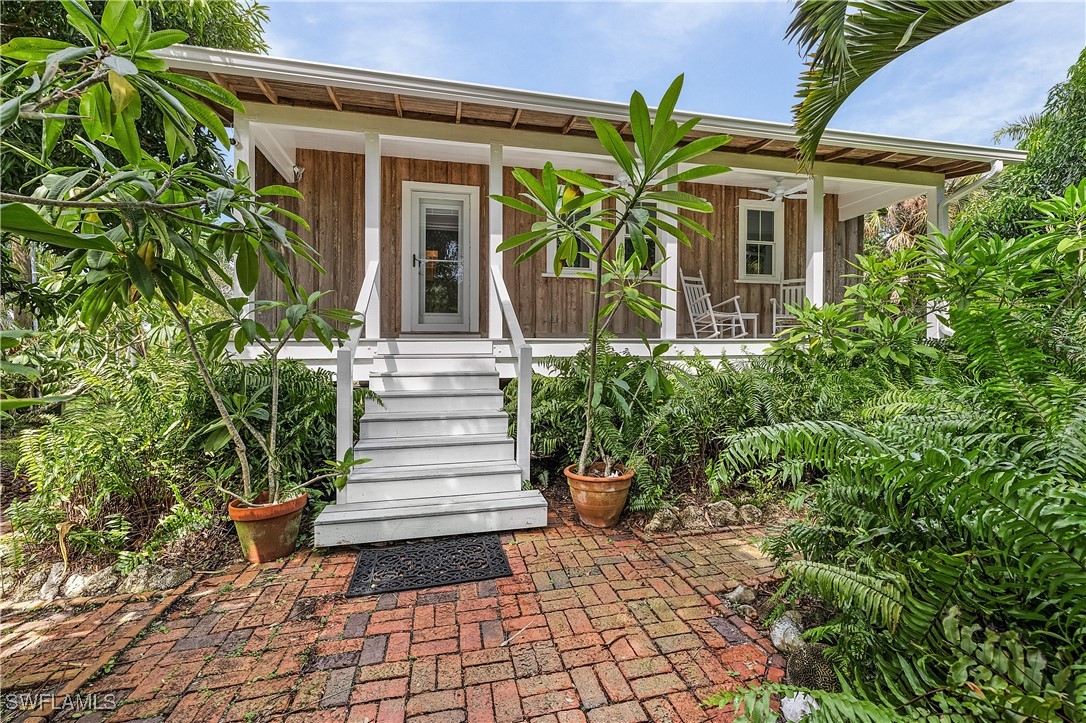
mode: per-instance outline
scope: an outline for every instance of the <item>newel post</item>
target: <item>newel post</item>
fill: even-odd
[[[516,458],[521,468],[524,480],[530,480],[531,452],[531,426],[533,357],[532,348],[528,343],[518,350],[517,369],[517,419]]]
[[[346,452],[354,446],[353,391],[353,378],[354,348],[350,346],[341,346],[337,348],[336,383],[336,453],[338,459],[342,459]]]

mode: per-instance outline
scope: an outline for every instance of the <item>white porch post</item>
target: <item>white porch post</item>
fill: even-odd
[[[491,198],[488,202],[489,245],[488,249],[490,273],[501,273],[503,269],[503,255],[496,250],[503,240],[504,233],[503,224],[503,206],[497,201]],[[490,195],[503,194],[503,167],[504,149],[501,144],[491,143],[490,148],[488,191]],[[488,303],[488,315],[489,337],[493,339],[503,339],[503,317],[495,284],[492,280],[489,286]]]
[[[926,194],[927,219],[930,231],[937,231],[944,234],[949,232],[949,223],[948,210],[945,203],[945,188],[942,184],[929,189]],[[947,335],[945,326],[939,321],[936,311],[937,302],[928,302],[927,325],[927,337],[931,339],[940,339]]]
[[[241,163],[245,165],[250,176],[248,185],[251,191],[256,189],[255,168],[255,159],[256,153],[254,139],[251,132],[249,120],[245,117],[240,115],[235,117],[234,126],[234,163],[236,172],[240,170]],[[249,300],[242,312],[242,316],[250,317],[254,314],[253,298],[255,294],[255,290],[249,295]],[[233,282],[233,293],[239,297],[243,294],[235,272]]]
[[[661,290],[661,300],[664,307],[661,311],[661,338],[668,339],[673,339],[677,338],[678,273],[679,265],[678,257],[679,251],[678,241],[672,234],[661,231],[659,235],[664,247],[665,256],[660,270],[661,274],[661,281],[664,286]],[[678,173],[678,166],[670,166],[666,172],[669,177]],[[670,204],[660,204],[663,210],[675,212],[676,208]],[[673,184],[668,190],[677,190],[677,184]]]
[[[367,266],[371,260],[380,260],[381,248],[381,201],[382,195],[381,172],[381,135],[373,131],[365,131],[364,186],[365,201],[364,206],[365,228],[364,254]],[[380,273],[375,280],[365,320],[364,334],[366,339],[379,339],[381,335],[381,310]]]
[[[813,304],[820,307],[824,302],[825,271],[824,258],[824,176],[810,176],[807,182],[806,222],[806,298]]]

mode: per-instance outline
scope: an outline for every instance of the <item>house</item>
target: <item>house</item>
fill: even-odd
[[[489,193],[518,194],[511,168],[540,169],[546,161],[614,179],[619,171],[603,153],[586,117],[604,117],[629,139],[626,105],[224,51],[177,47],[162,53],[174,70],[207,78],[240,97],[247,111],[232,118],[237,156],[252,169],[257,186],[288,183],[305,195],[284,205],[310,222],[312,231],[301,233],[323,257],[326,277],[299,263],[295,276],[306,289],[331,289],[330,305],[357,309],[367,321],[334,356],[316,343],[298,342],[289,353],[337,372],[339,449],[370,458],[315,523],[316,542],[330,545],[545,525],[547,505],[538,492],[520,489],[529,472],[532,356],[570,355],[579,350],[589,322],[588,281],[567,275],[555,278],[543,253],[518,267],[514,253],[493,251],[504,238],[528,228],[529,216],[488,199]],[[660,269],[665,309],[659,325],[621,314],[613,321],[620,348],[644,349],[639,337],[673,340],[673,353],[698,350],[710,357],[743,356],[764,351],[780,301],[795,294],[817,304],[841,299],[851,259],[862,249],[864,214],[911,197],[927,195],[933,224],[946,228],[945,179],[993,172],[1025,156],[1014,150],[832,131],[823,136],[811,177],[796,164],[793,129],[785,124],[706,115],[691,137],[718,132],[733,136],[729,145],[698,160],[732,167],[729,173],[679,187],[710,200],[716,211],[702,220],[715,237],[687,248],[667,239],[668,253]],[[703,285],[713,305],[728,299],[742,323],[706,339],[689,312]],[[370,404],[356,436],[351,415],[351,387],[362,380],[381,395],[385,406]],[[499,384],[512,376],[518,379],[517,439],[509,439]],[[267,299],[277,291],[267,283],[256,294]],[[699,286],[680,284],[680,269]]]

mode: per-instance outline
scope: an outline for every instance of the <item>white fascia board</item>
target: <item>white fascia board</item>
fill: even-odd
[[[599,156],[603,151],[597,138],[467,124],[460,124],[341,112],[334,110],[254,102],[247,102],[245,117],[253,124],[303,129],[359,133],[365,130],[378,132],[383,135],[483,145],[499,143],[508,148],[527,148]],[[929,187],[943,182],[943,175],[928,172],[839,163],[815,162],[814,173],[827,177]],[[699,157],[696,163],[725,165],[736,169],[745,168],[791,175],[804,173],[797,159],[735,152],[715,151]]]
[[[216,50],[180,45],[156,52],[175,69],[246,75],[288,82],[296,82],[517,108],[585,117],[592,116],[623,121],[628,118],[628,104],[390,73],[308,61],[278,58],[234,51]],[[861,149],[986,162],[1001,160],[1007,164],[1022,162],[1027,154],[1020,150],[896,137],[846,131],[826,130],[821,140],[821,144]],[[672,116],[681,123],[693,117],[701,118],[699,129],[712,132],[752,136],[794,142],[797,136],[791,124],[677,111]]]

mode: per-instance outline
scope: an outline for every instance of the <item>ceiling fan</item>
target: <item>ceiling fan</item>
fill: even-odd
[[[789,188],[782,177],[775,177],[775,185],[771,190],[751,189],[754,193],[762,194],[771,198],[775,202],[780,202],[786,199],[806,199],[806,181],[800,184]]]

